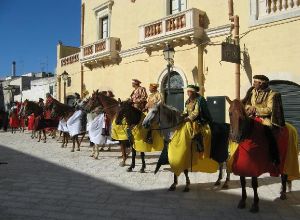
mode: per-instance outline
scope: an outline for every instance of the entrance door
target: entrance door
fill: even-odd
[[[168,93],[168,75],[167,75],[164,77],[162,85],[164,98],[166,104],[172,106],[176,108],[180,111],[183,111],[184,109],[184,90],[183,92],[184,83],[180,74],[175,71],[172,71],[170,75],[170,93]]]
[[[291,123],[292,124],[297,128],[299,136],[300,134],[300,85],[297,84],[293,82],[280,80],[273,80],[275,81],[270,81],[270,88],[275,91],[281,93],[282,99],[285,118],[286,121]]]

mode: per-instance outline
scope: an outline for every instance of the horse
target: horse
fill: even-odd
[[[234,173],[240,176],[240,181],[242,189],[242,197],[238,204],[238,209],[244,209],[246,206],[247,193],[246,192],[246,176],[250,176],[252,179],[252,186],[254,193],[254,201],[250,210],[250,212],[256,213],[259,212],[259,198],[257,190],[258,186],[258,176],[268,172],[276,176],[281,175],[281,180],[282,186],[280,194],[280,199],[285,200],[286,198],[286,185],[289,173],[283,173],[288,171],[284,171],[283,164],[287,161],[286,154],[282,153],[281,149],[289,147],[293,145],[293,148],[297,149],[297,140],[293,143],[288,143],[287,146],[279,146],[280,158],[281,163],[280,166],[271,162],[270,155],[272,147],[266,133],[266,127],[253,118],[250,118],[247,114],[244,106],[241,101],[236,99],[232,101],[227,96],[227,100],[230,105],[229,109],[230,125],[230,138],[238,144],[236,152],[232,155],[233,161],[232,169]],[[291,129],[288,129],[288,137],[284,137],[288,140],[291,140],[290,136],[297,138],[297,132],[295,128]],[[299,169],[297,154],[293,157],[297,162],[296,166],[298,171]],[[282,134],[279,132],[277,138]],[[254,153],[255,157],[251,157]]]
[[[57,118],[57,117],[61,118],[60,122],[61,124],[63,119],[66,123],[66,125],[69,121],[68,120],[73,116],[76,111],[75,108],[74,108],[70,106],[59,102],[58,100],[54,99],[49,103],[47,104],[46,108],[51,110],[51,117],[53,118]],[[86,132],[84,131],[80,131],[80,132],[76,134],[71,137],[73,145],[72,146],[71,152],[74,152],[75,150],[75,141],[77,144],[77,151],[80,151],[80,146],[82,141],[84,137]],[[70,131],[63,131],[63,142],[61,146],[62,148],[67,146],[68,140],[70,135]],[[79,135],[83,135],[82,136],[81,140],[79,140]],[[77,120],[81,120],[79,117]]]
[[[57,127],[57,123],[55,120],[49,119],[45,119],[44,116],[44,109],[35,102],[27,100],[25,100],[23,104],[23,106],[20,112],[23,118],[27,118],[29,115],[34,114],[35,117],[34,122],[32,137],[33,139],[35,135],[35,132],[39,132],[39,137],[38,142],[42,141],[41,140],[41,133],[43,133],[44,139],[44,143],[46,143],[46,128],[50,128]]]
[[[120,109],[119,103],[116,99],[109,97],[102,92],[99,91],[99,90],[95,90],[97,91],[94,91],[91,97],[88,101],[85,106],[85,111],[89,112],[93,111],[95,108],[100,106],[106,114],[110,122],[112,122],[115,118]],[[120,162],[120,166],[124,167],[127,159],[128,158],[128,154],[126,153],[126,149],[131,146],[128,140],[119,140],[121,148],[122,156],[122,161]],[[97,152],[99,150],[98,146],[97,148]]]
[[[124,102],[120,102],[120,109],[116,117],[116,124],[121,126],[123,118],[125,118],[126,123],[129,128],[136,126],[140,121],[142,117],[143,113],[142,111],[132,106],[132,103],[128,101],[122,101]],[[131,143],[132,157],[132,161],[131,164],[127,170],[128,172],[132,172],[135,167],[136,150],[135,149]],[[146,164],[145,161],[145,154],[146,153],[142,152],[141,153],[142,166],[140,170],[141,173],[145,173]],[[132,140],[130,140],[130,142],[134,141]]]
[[[184,118],[181,113],[177,109],[162,103],[158,103],[151,109],[149,111],[143,122],[143,126],[147,128],[153,123],[155,122],[160,124],[160,128],[166,140],[170,140],[170,132],[174,132],[178,127],[183,124]],[[218,179],[215,183],[215,185],[219,185],[222,178],[223,163],[227,160],[228,156],[228,148],[229,128],[229,124],[223,123],[218,123],[214,122],[210,124],[212,136],[210,157],[219,163],[219,175]],[[165,146],[155,172],[159,170],[160,165],[168,163],[167,147]],[[189,191],[189,187],[190,183],[188,175],[188,170],[185,170],[184,173],[186,177],[186,185],[184,191]],[[178,182],[177,177],[174,173],[174,181],[169,190],[173,192],[176,188]],[[229,172],[227,172],[227,177],[225,182],[222,188],[227,188],[230,179]]]

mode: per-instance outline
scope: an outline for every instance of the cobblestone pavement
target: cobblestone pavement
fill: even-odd
[[[213,183],[217,178],[217,174],[208,174],[194,173],[190,174],[192,184],[190,193],[182,192],[185,180],[182,175],[179,179],[179,186],[176,192],[168,192],[167,189],[173,181],[172,175],[165,166],[158,174],[154,175],[153,171],[158,157],[157,153],[146,156],[147,168],[147,174],[138,173],[141,163],[138,157],[135,172],[131,173],[126,172],[126,167],[119,167],[120,154],[119,147],[113,147],[111,152],[102,152],[99,161],[89,158],[90,150],[88,143],[84,143],[81,152],[70,153],[70,148],[60,148],[60,144],[53,140],[49,140],[47,144],[37,142],[31,139],[29,134],[25,133],[0,133],[0,162],[9,162],[5,165],[0,165],[0,219],[6,220],[11,219],[37,219],[41,220],[56,219],[84,220],[93,219],[216,219],[299,219],[300,213],[300,181],[293,181],[293,192],[288,193],[288,200],[282,201],[278,199],[280,188],[280,179],[264,176],[259,179],[260,213],[256,214],[249,213],[249,209],[252,202],[252,189],[248,188],[248,198],[247,209],[239,211],[236,207],[241,195],[238,178],[233,176],[228,191],[213,187]]]

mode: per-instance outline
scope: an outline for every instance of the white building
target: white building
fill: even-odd
[[[45,99],[46,93],[50,93],[55,99],[56,97],[56,76],[51,76],[53,77],[46,77],[32,80],[30,83],[30,88],[25,90],[22,90],[22,93],[19,94],[14,96],[14,100],[17,101],[21,101],[21,99],[24,101],[26,99],[33,101],[38,101],[39,98],[41,98]]]

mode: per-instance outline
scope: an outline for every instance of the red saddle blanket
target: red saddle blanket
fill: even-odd
[[[232,166],[232,170],[235,175],[250,177],[257,177],[264,173],[270,173],[271,176],[277,176],[283,172],[287,150],[288,144],[288,130],[286,127],[282,128],[274,135],[276,139],[280,156],[280,165],[276,166],[271,162],[271,158],[269,148],[269,141],[265,134],[264,126],[260,123],[256,121],[253,121],[253,125],[250,136],[246,139],[239,143],[239,145],[235,153]]]

